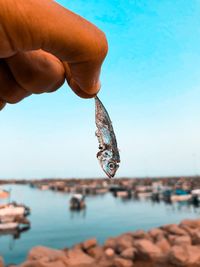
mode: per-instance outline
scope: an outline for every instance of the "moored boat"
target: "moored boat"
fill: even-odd
[[[70,202],[70,209],[73,210],[77,210],[84,209],[86,206],[85,201],[85,197],[81,194],[75,194],[71,197]]]
[[[17,229],[19,225],[17,222],[10,222],[6,223],[0,223],[0,232],[3,231],[15,229]]]
[[[1,205],[0,208],[0,218],[5,216],[9,217],[16,216],[26,216],[30,213],[30,209],[27,207],[23,205],[19,205],[15,203],[8,203],[10,204]]]

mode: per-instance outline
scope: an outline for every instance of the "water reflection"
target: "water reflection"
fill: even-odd
[[[23,227],[22,227],[14,229],[5,230],[0,232],[0,237],[5,236],[7,235],[12,237],[14,239],[18,239],[20,238],[22,233],[24,232],[28,232],[26,231],[30,230],[31,227],[29,226],[25,226]]]
[[[200,204],[198,199],[193,199],[193,201],[178,201],[174,202],[169,198],[168,197],[161,199],[159,197],[155,197],[153,198],[148,195],[142,195],[142,196],[126,194],[119,194],[119,195],[115,193],[112,193],[113,197],[115,198],[119,201],[124,204],[127,204],[132,202],[139,203],[150,203],[154,206],[164,204],[165,209],[168,211],[181,213],[186,214],[193,213],[200,214]]]
[[[85,207],[84,209],[72,210],[70,208],[70,219],[75,219],[86,218],[86,210],[87,210]]]
[[[186,218],[197,218],[200,214],[200,209],[198,205],[195,205],[191,202],[171,202],[153,199],[147,195],[133,196],[116,196],[115,198],[111,192],[101,195],[86,195],[85,200],[86,208],[78,210],[70,210],[70,200],[73,194],[48,190],[43,191],[25,186],[12,186],[12,199],[20,203],[24,203],[31,208],[31,213],[29,218],[31,223],[31,228],[16,232],[10,232],[4,235],[0,236],[0,255],[4,257],[6,264],[13,262],[18,263],[23,262],[26,257],[29,250],[33,247],[39,245],[56,248],[60,248],[69,247],[95,236],[101,245],[105,240],[111,236],[116,236],[126,232],[141,229],[147,230],[164,224],[177,223]],[[10,240],[14,240],[15,247],[10,245]]]

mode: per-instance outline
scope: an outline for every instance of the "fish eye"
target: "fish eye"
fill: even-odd
[[[115,167],[115,163],[111,162],[108,164],[108,165],[111,170],[113,170]]]

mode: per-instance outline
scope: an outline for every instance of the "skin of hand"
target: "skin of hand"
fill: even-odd
[[[100,88],[99,76],[102,63],[107,53],[108,47],[106,38],[103,32],[86,20],[61,6],[52,0],[1,0],[0,3],[0,110],[4,107],[7,102],[13,104],[34,93],[36,94],[55,91],[63,84],[66,78],[69,85],[76,94],[83,98],[90,98],[95,96],[98,92]]]

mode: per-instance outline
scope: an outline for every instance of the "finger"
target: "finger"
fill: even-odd
[[[99,89],[100,84],[99,79],[101,65],[107,53],[107,42],[104,34],[98,28],[79,16],[62,7],[53,1],[49,0],[31,0],[27,1],[21,0],[2,0],[0,3],[0,21],[2,26],[0,29],[0,40],[4,40],[0,42],[0,57],[7,57],[12,55],[19,51],[26,51],[35,50],[40,48],[56,56],[63,61],[68,63],[72,78],[71,87],[76,91],[77,86],[81,92],[82,91],[89,95],[93,96]]]
[[[20,52],[13,56],[9,58],[5,59],[17,83],[23,88],[29,92],[34,93],[52,92],[59,88],[65,81],[65,70],[63,65],[60,60],[51,54],[41,50],[37,50],[33,51],[25,52]]]
[[[0,110],[2,110],[5,106],[6,104],[7,103],[2,100],[0,100]]]
[[[0,63],[0,103],[2,103],[2,107],[5,103],[6,102],[12,104],[16,103],[20,101],[27,96],[31,94],[17,84],[12,75],[7,65],[4,60],[1,60]]]

